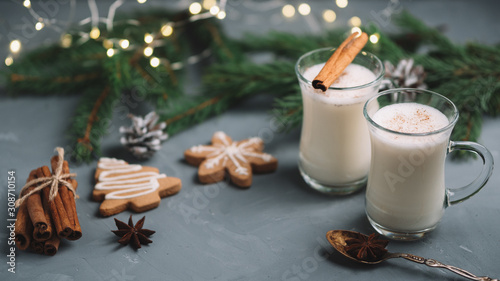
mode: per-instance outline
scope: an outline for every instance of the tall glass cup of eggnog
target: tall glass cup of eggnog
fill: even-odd
[[[334,52],[336,48],[322,48],[307,53],[300,57],[296,64],[295,69],[301,89],[303,104],[303,119],[300,143],[299,170],[306,183],[313,188],[321,192],[331,194],[347,194],[352,193],[365,186],[370,164],[370,143],[367,125],[363,115],[363,105],[371,97],[377,94],[379,86],[384,75],[384,67],[381,61],[374,55],[363,51],[356,55],[352,63],[348,65],[337,80],[324,91],[313,88],[312,82]]]
[[[457,109],[451,101],[442,95],[430,91],[417,89],[394,89],[386,91],[368,100],[364,108],[364,115],[368,123],[371,141],[372,162],[368,179],[366,194],[366,213],[370,223],[378,232],[392,239],[405,240],[419,239],[435,228],[441,218],[446,207],[464,201],[480,190],[488,180],[493,170],[493,156],[484,146],[473,142],[448,140],[459,116]],[[449,189],[445,188],[445,159],[447,154],[455,150],[466,150],[478,154],[483,162],[482,172],[473,182],[461,188]]]

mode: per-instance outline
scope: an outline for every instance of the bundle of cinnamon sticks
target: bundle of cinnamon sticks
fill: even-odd
[[[60,182],[56,182],[57,186],[57,195],[50,201],[51,184],[36,192],[30,195],[22,202],[17,213],[17,219],[15,225],[15,238],[16,246],[22,250],[30,249],[39,254],[54,255],[58,252],[61,239],[76,240],[82,237],[82,232],[76,210],[75,197],[73,193],[77,186],[77,181],[71,177],[64,180],[72,185],[73,191]],[[44,166],[31,171],[27,183],[36,179],[49,178],[55,174],[58,167],[62,170],[62,174],[69,174],[69,169],[68,162],[57,155],[51,158],[52,174],[48,167]],[[28,186],[21,191],[21,197],[25,195],[44,182],[40,182],[30,186]],[[62,167],[60,161],[62,161]]]

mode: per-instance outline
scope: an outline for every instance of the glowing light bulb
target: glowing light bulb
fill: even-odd
[[[170,36],[173,32],[173,28],[170,24],[166,24],[161,27],[161,32],[164,37],[166,37]]]
[[[201,4],[197,2],[193,2],[189,7],[189,10],[191,14],[196,15],[194,14],[198,14],[200,13],[202,9],[202,5]]]
[[[359,27],[361,24],[362,23],[360,18],[356,16],[354,16],[349,20],[349,24],[354,27]]]
[[[40,21],[35,24],[35,29],[38,31],[44,28],[44,23]]]
[[[11,52],[14,53],[18,53],[21,49],[21,43],[20,41],[16,39],[16,40],[11,41],[11,42],[9,46]]]
[[[64,48],[69,48],[71,46],[72,42],[72,35],[70,34],[64,34],[61,38],[61,46]]]
[[[305,16],[310,14],[311,10],[311,8],[307,3],[303,3],[298,6],[298,11],[300,14]]]
[[[216,5],[216,0],[204,0],[202,5],[204,9],[209,10]]]
[[[358,27],[354,27],[351,29],[351,33],[359,33],[358,37],[359,36],[360,36],[362,32],[362,30]]]
[[[93,27],[90,32],[89,34],[90,38],[95,39],[99,38],[100,34],[100,31],[98,27]]]
[[[149,47],[144,48],[143,54],[147,57],[150,57],[153,53],[153,48],[148,46]]]
[[[377,33],[370,35],[369,39],[371,43],[376,44],[378,43],[380,35]]]
[[[336,17],[336,13],[332,10],[331,10],[328,9],[323,12],[323,19],[327,22],[331,23],[335,21]]]
[[[150,60],[150,64],[151,66],[156,68],[157,67],[160,65],[160,61],[159,58],[155,57],[152,57]]]
[[[147,0],[137,0],[138,3],[141,4],[145,3]]]
[[[12,65],[13,61],[13,60],[12,56],[7,56],[4,62],[5,62],[5,65],[8,66]]]
[[[115,53],[115,50],[111,48],[109,50],[108,48],[106,53],[108,57],[112,57]]]
[[[213,15],[217,15],[219,13],[220,9],[218,6],[212,6],[210,9],[210,13]]]
[[[102,44],[104,48],[108,49],[113,48],[114,44],[111,40],[105,39],[104,39]]]
[[[26,0],[23,2],[23,6],[27,8],[31,8],[31,4],[30,0]]]
[[[221,11],[217,14],[217,18],[221,20],[225,18],[226,17],[226,13],[225,11]]]
[[[347,7],[348,3],[348,0],[336,0],[336,3],[339,8],[343,8]]]
[[[126,49],[128,48],[130,44],[129,40],[125,39],[121,39],[120,41],[119,39],[119,44],[122,49]]]
[[[282,13],[285,17],[290,18],[294,16],[295,14],[295,9],[292,5],[288,4],[282,7]]]
[[[144,39],[145,43],[149,43],[148,44],[153,42],[154,38],[151,34],[147,33],[146,33],[144,37]]]

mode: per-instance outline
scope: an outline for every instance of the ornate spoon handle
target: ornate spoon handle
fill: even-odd
[[[495,279],[488,277],[479,277],[467,271],[457,267],[449,265],[444,264],[436,260],[432,259],[428,259],[418,256],[411,254],[406,254],[402,253],[404,254],[399,254],[399,257],[418,263],[428,265],[426,266],[433,267],[444,268],[449,270],[461,276],[468,278],[472,280],[481,281],[500,281],[499,279]]]

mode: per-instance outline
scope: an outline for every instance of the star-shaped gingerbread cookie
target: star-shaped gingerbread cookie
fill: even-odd
[[[178,193],[181,188],[181,179],[173,177],[168,177],[164,174],[160,174],[157,168],[138,165],[130,164],[122,160],[111,158],[100,158],[98,164],[95,175],[96,184],[93,193],[93,199],[102,203],[99,209],[101,216],[110,216],[121,212],[130,209],[136,212],[143,212],[155,208],[159,205],[162,198]]]
[[[227,171],[232,182],[236,185],[242,187],[249,187],[252,183],[252,173],[266,173],[276,171],[278,163],[277,159],[269,154],[262,152],[264,147],[262,139],[255,137],[235,142],[223,132],[215,132],[212,138],[212,145],[197,145],[185,151],[184,155],[187,162],[192,165],[199,166],[198,175],[200,182],[205,183],[213,183],[223,180]]]

